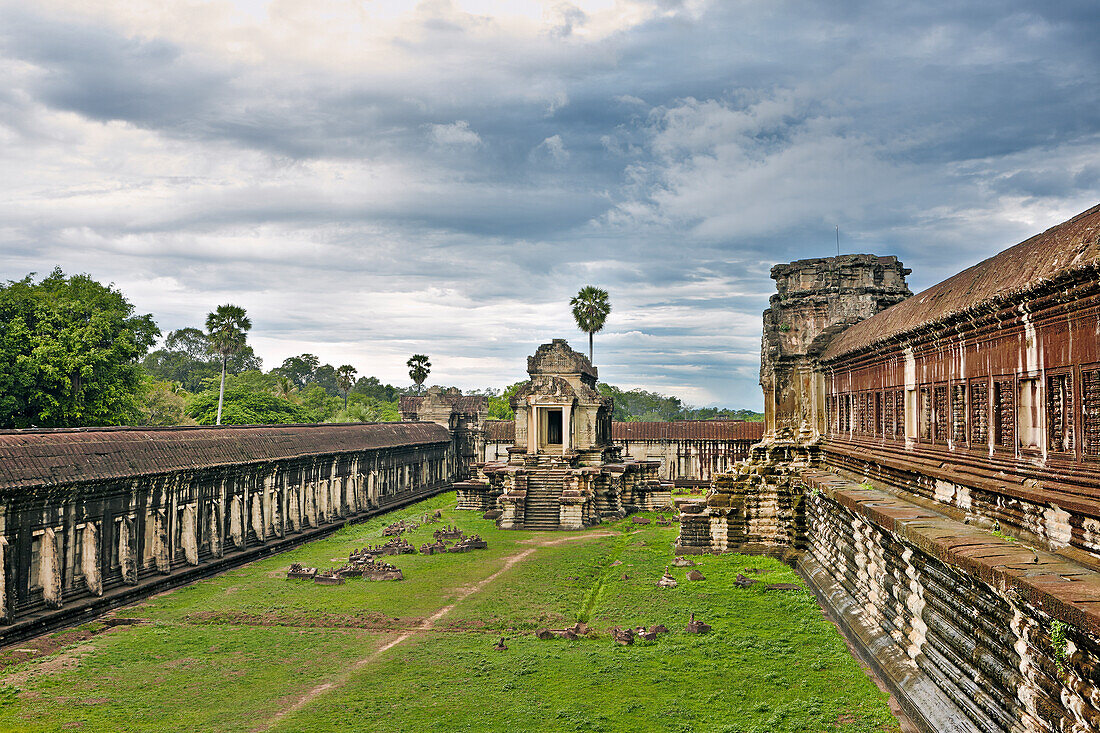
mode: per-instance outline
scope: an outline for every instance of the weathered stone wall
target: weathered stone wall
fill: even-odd
[[[120,430],[94,431],[32,431],[0,434],[0,527],[3,556],[0,645],[127,601],[202,573],[229,567],[381,511],[450,488],[451,436],[441,427],[419,422],[383,426],[305,426],[258,428]],[[226,445],[241,463],[223,462]],[[50,479],[50,465],[68,474]],[[161,465],[140,465],[154,455]]]
[[[808,486],[806,516],[809,551],[798,564],[822,600],[860,642],[867,658],[896,688],[909,713],[934,729],[951,731],[1086,732],[1099,730],[1100,716],[1100,575],[1064,559],[962,524],[883,492],[857,485],[826,472],[810,471],[804,477]]]

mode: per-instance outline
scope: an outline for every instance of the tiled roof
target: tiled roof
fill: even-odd
[[[758,441],[763,437],[764,423],[734,420],[694,420],[692,421],[646,422],[612,422],[612,440],[616,442],[647,440],[745,440]]]
[[[402,422],[395,423],[149,428],[92,428],[49,430],[0,431],[0,489],[65,484],[84,481],[123,478],[185,470],[317,455],[352,452],[378,448],[429,444],[450,441],[448,429],[434,423]]]
[[[612,439],[616,442],[651,440],[741,440],[758,441],[763,437],[764,423],[728,420],[700,420],[694,421],[651,422],[612,422]],[[514,441],[514,421],[502,421],[494,420],[486,422],[488,440],[492,442],[507,443]]]
[[[450,395],[443,393],[442,398],[453,406],[458,412],[472,414],[487,411],[487,397],[480,395]],[[399,399],[399,411],[403,414],[409,414],[416,413],[424,397],[415,395],[401,395]]]
[[[854,351],[868,349],[914,330],[940,324],[977,309],[986,311],[1000,303],[1019,297],[1040,286],[1076,271],[1100,270],[1100,204],[986,260],[845,330],[832,341],[823,356],[826,361]]]
[[[485,424],[487,432],[487,441],[494,442],[509,443],[514,441],[515,427],[515,422],[511,420],[507,421],[503,420],[486,420]]]

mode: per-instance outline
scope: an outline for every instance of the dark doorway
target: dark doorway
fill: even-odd
[[[548,410],[547,413],[548,418],[547,443],[557,445],[562,444],[563,433],[562,418],[562,410]]]

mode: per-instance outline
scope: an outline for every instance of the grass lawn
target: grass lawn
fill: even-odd
[[[669,561],[677,529],[621,522],[578,533],[501,531],[475,513],[454,511],[454,494],[446,494],[281,554],[155,597],[112,614],[140,622],[114,627],[0,671],[0,731],[409,731],[836,731],[897,731],[885,697],[866,676],[806,590],[764,591],[767,583],[801,583],[792,570],[772,559],[734,555],[696,558],[705,581],[687,582],[685,569],[671,568],[679,587],[660,589],[655,584]],[[404,582],[351,581],[331,588],[284,578],[292,561],[323,568],[343,563],[351,549],[382,542],[381,527],[397,519],[416,517],[442,507],[445,521],[489,540],[489,550],[460,554],[387,558],[406,573]],[[653,641],[618,647],[606,633],[610,627],[660,624],[672,630]],[[559,629],[582,619],[597,630],[596,638],[539,641],[531,631],[544,625]],[[708,636],[683,633],[690,611],[715,627]],[[423,526],[406,537],[418,547],[441,524]],[[738,571],[761,581],[746,590],[733,585]],[[501,636],[507,637],[507,652],[491,649]],[[54,635],[59,643],[78,635]],[[98,621],[82,630],[100,631]]]

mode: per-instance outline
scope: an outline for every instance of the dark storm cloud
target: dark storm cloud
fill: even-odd
[[[420,6],[374,57],[343,65],[299,55],[287,62],[269,44],[235,56],[186,33],[141,33],[87,14],[1,9],[0,130],[12,141],[0,161],[10,175],[0,236],[9,278],[59,263],[123,283],[175,328],[225,293],[247,293],[274,351],[333,341],[374,354],[429,349],[447,382],[469,386],[511,382],[538,341],[573,332],[565,301],[580,285],[595,282],[611,290],[616,309],[597,345],[605,380],[679,392],[690,401],[757,406],[758,320],[773,286],[767,274],[773,262],[835,253],[834,226],[840,225],[842,250],[898,254],[913,270],[914,289],[925,287],[1096,202],[1100,183],[1100,8],[1093,2],[924,3],[660,2],[660,12],[587,41],[596,12],[561,6],[534,35],[438,3]]]

